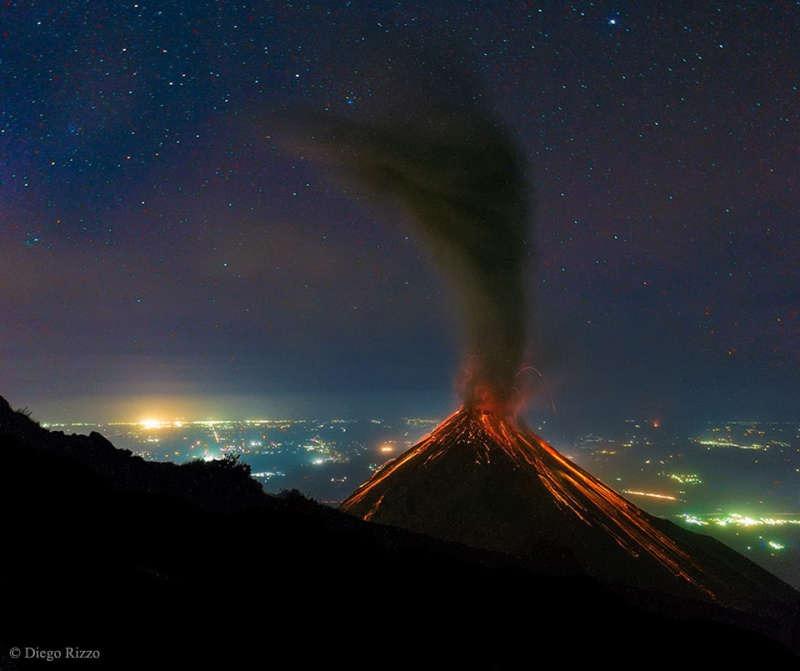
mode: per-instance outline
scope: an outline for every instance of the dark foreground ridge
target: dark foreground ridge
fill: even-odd
[[[75,666],[118,668],[254,668],[289,663],[296,668],[395,668],[520,668],[554,660],[567,664],[623,660],[670,662],[796,662],[797,614],[785,609],[779,619],[678,596],[601,584],[555,547],[527,562],[390,527],[364,522],[293,493],[275,497],[263,493],[244,465],[231,461],[178,465],[147,462],[113,446],[99,434],[76,436],[45,430],[0,398],[0,487],[4,525],[0,644],[0,669],[30,668],[37,663],[9,658],[11,647],[65,651],[67,647],[100,650],[101,660],[76,660]]]

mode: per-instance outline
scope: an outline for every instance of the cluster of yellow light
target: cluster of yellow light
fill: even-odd
[[[630,495],[646,497],[661,500],[671,501],[675,502],[680,500],[676,497],[671,495],[663,494],[652,492],[636,490],[624,489],[623,493]]]
[[[240,425],[255,426],[268,426],[280,429],[288,429],[295,425],[309,424],[309,420],[301,419],[220,419],[186,420],[181,419],[169,420],[164,420],[147,417],[136,421],[117,421],[100,424],[92,422],[50,423],[42,425],[46,427],[76,426],[101,426],[124,427],[137,426],[147,428],[167,428],[172,427],[179,428],[190,425],[211,427],[220,426],[233,428]],[[350,423],[352,420],[332,420],[329,424]]]
[[[395,447],[393,443],[389,442],[383,442],[379,447],[379,451],[384,454],[389,454],[395,452]]]
[[[727,439],[694,439],[698,444],[708,447],[721,447],[725,448],[729,447],[746,450],[752,450],[763,451],[767,449],[767,447],[759,443],[747,444],[740,444]]]
[[[142,428],[146,430],[157,430],[171,427],[178,428],[182,428],[185,424],[185,422],[181,420],[167,421],[154,418],[145,418],[136,423]]]
[[[703,483],[703,481],[697,474],[691,473],[672,473],[667,476],[671,479],[676,481],[681,484],[686,485],[698,485]]]

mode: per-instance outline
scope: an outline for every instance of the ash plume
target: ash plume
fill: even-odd
[[[525,303],[524,274],[530,251],[528,239],[530,209],[525,161],[509,130],[481,102],[481,90],[463,77],[438,67],[407,75],[401,88],[406,90],[394,109],[366,120],[307,113],[296,114],[292,125],[311,141],[311,150],[372,196],[394,200],[409,212],[415,230],[451,283],[461,312],[465,336],[461,386],[465,405],[489,408],[505,413],[511,412],[516,395],[515,382],[525,347]]]

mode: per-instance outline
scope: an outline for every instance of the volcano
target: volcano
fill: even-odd
[[[157,667],[248,669],[264,661],[264,632],[284,645],[269,647],[270,658],[305,668],[331,666],[331,660],[383,659],[393,632],[406,632],[412,612],[414,633],[393,647],[389,667],[430,668],[518,669],[543,650],[556,650],[574,663],[590,665],[621,658],[643,660],[658,650],[659,661],[677,666],[686,662],[766,666],[791,669],[800,648],[796,617],[788,608],[768,616],[721,607],[717,604],[634,589],[620,591],[585,576],[553,575],[535,569],[537,563],[360,520],[291,492],[269,495],[249,475],[249,466],[234,459],[180,464],[147,460],[115,447],[100,434],[70,435],[41,427],[24,412],[14,412],[0,395],[0,503],[6,536],[15,540],[5,553],[0,582],[5,627],[0,627],[0,668],[22,668],[7,653],[21,642],[57,641],[82,642],[102,650],[101,668],[129,669]],[[252,612],[264,599],[251,586],[264,583],[264,576],[276,576],[286,588],[270,590],[270,606],[256,617],[239,617],[234,636],[209,636],[205,622],[218,622],[221,616]],[[455,510],[475,515],[463,520],[465,529],[478,530],[492,509],[481,511],[475,498],[461,490]],[[475,475],[455,458],[481,443],[468,439],[446,455],[433,448],[422,460],[439,453],[426,472],[455,459],[460,474]],[[317,612],[324,622],[309,646],[307,629],[296,626]],[[447,426],[453,430],[480,430],[463,414]],[[370,617],[325,617],[333,611],[359,615],[368,603]],[[499,451],[490,465],[481,457],[484,473],[499,465]],[[570,567],[564,556],[553,555],[553,566]],[[433,516],[444,495],[423,510]],[[387,493],[384,506],[404,502]],[[236,578],[217,567],[237,566]],[[456,631],[459,637],[423,634]],[[513,519],[505,509],[495,519]],[[485,445],[480,449],[501,450],[499,445]]]
[[[755,610],[777,603],[796,603],[797,593],[778,579],[712,538],[695,534],[646,513],[554,449],[517,419],[478,408],[463,407],[446,419],[416,445],[381,468],[341,504],[343,509],[365,520],[396,526],[476,547],[500,551],[529,561],[543,571],[584,573],[613,584],[697,598]]]
[[[532,368],[527,350],[528,289],[537,256],[531,170],[520,142],[493,109],[473,78],[446,59],[440,62],[423,51],[414,63],[394,64],[402,75],[398,90],[415,89],[383,117],[369,118],[313,112],[295,114],[289,126],[300,147],[312,137],[313,153],[340,178],[367,197],[401,206],[411,227],[449,283],[460,320],[461,357],[460,390],[463,406],[416,445],[378,471],[342,504],[342,509],[359,517],[523,559],[541,572],[583,574],[621,586],[760,610],[760,604],[796,604],[797,595],[791,588],[722,544],[650,516],[559,453],[517,419],[521,402],[527,395],[524,372]]]

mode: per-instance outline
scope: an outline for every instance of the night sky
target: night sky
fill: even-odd
[[[404,105],[403,89],[384,73],[410,43],[429,43],[484,81],[485,103],[514,130],[530,162],[536,194],[538,266],[528,272],[532,310],[529,359],[543,374],[532,412],[583,422],[631,416],[790,419],[800,418],[800,244],[799,240],[800,2],[435,2],[29,2],[5,1],[0,15],[0,393],[44,419],[135,413],[151,402],[185,414],[414,412],[439,415],[451,406],[460,335],[449,292],[399,210],[366,200],[280,141],[275,119],[294,105],[364,119]]]

